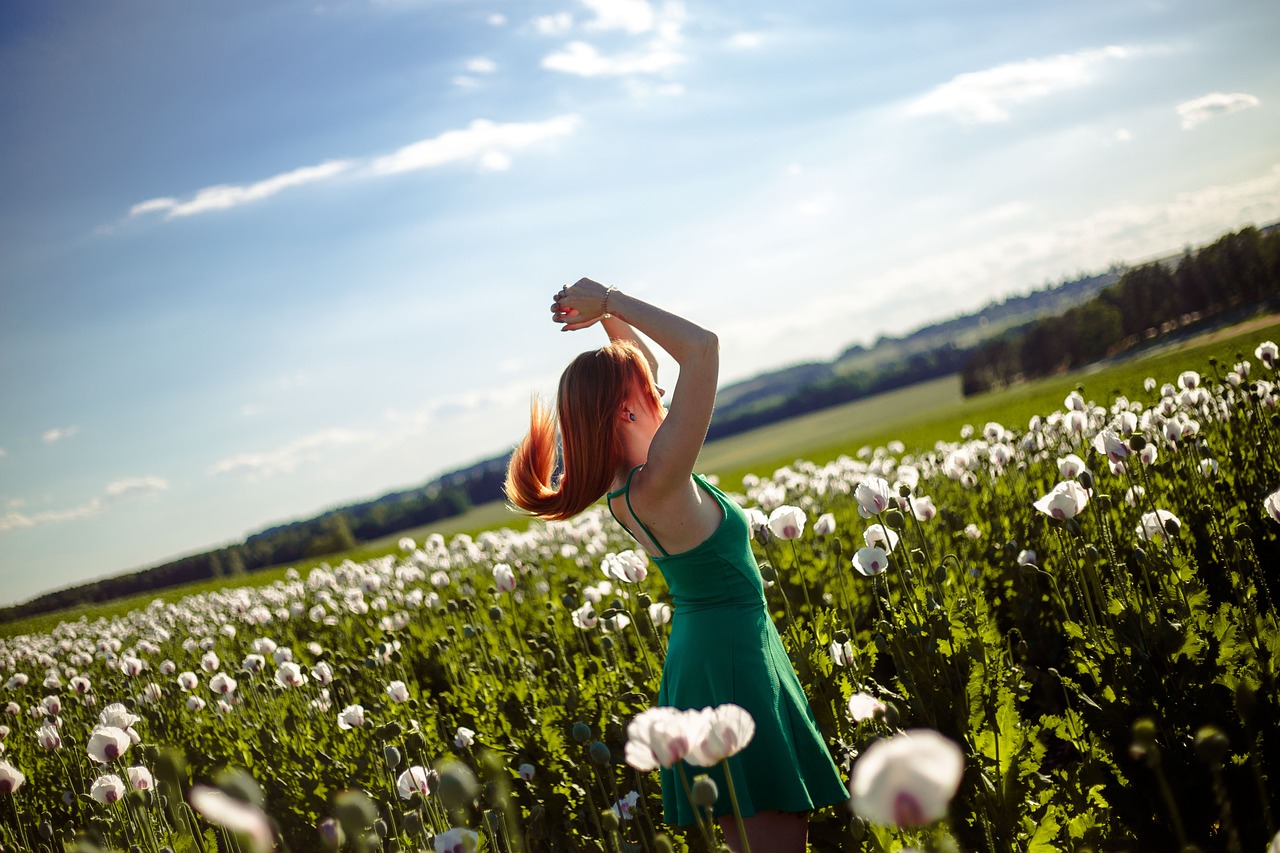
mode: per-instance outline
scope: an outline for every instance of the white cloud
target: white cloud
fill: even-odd
[[[465,75],[458,75],[453,77],[451,82],[457,87],[465,89],[474,89],[479,87],[480,82],[477,78]]]
[[[466,62],[465,66],[468,71],[473,73],[482,74],[492,73],[497,70],[497,64],[493,60],[486,57],[481,56],[472,58]]]
[[[747,32],[733,34],[727,41],[727,45],[732,48],[737,49],[753,49],[759,47],[762,43],[762,38],[759,34]]]
[[[45,524],[64,522],[97,516],[112,504],[134,497],[164,491],[169,488],[168,480],[152,475],[140,477],[123,478],[108,484],[104,490],[105,497],[95,497],[80,505],[65,509],[27,513],[16,511],[26,503],[18,498],[7,503],[8,512],[0,516],[0,533],[20,529],[30,528]]]
[[[1176,110],[1181,119],[1181,128],[1188,131],[1213,118],[1226,115],[1257,106],[1261,103],[1256,96],[1244,93],[1233,93],[1229,94],[1216,92],[1177,105]]]
[[[46,431],[42,436],[42,440],[46,443],[54,443],[71,437],[77,434],[80,429],[76,426],[61,428],[53,428]]]
[[[684,61],[683,56],[665,44],[656,43],[643,51],[626,53],[610,57],[603,56],[595,47],[585,42],[575,40],[561,50],[544,57],[541,64],[544,68],[585,77],[627,75],[641,73],[654,73],[666,70]]]
[[[264,407],[258,404],[245,404],[241,406],[240,413],[242,417],[255,417],[261,415],[264,411]]]
[[[92,517],[100,513],[103,505],[100,499],[96,498],[80,506],[68,509],[44,511],[30,514],[12,511],[0,516],[0,532],[34,527],[40,525]]]
[[[1132,47],[1110,46],[1044,58],[1005,64],[981,71],[962,73],[908,103],[904,111],[910,116],[944,115],[966,124],[1001,122],[1010,119],[1009,108],[1096,81],[1103,67],[1110,63],[1135,57],[1146,50]]]
[[[215,210],[222,210],[271,197],[286,189],[327,180],[352,168],[353,160],[331,160],[317,165],[298,168],[249,185],[219,185],[203,188],[186,202],[167,197],[148,200],[133,206],[130,211],[130,216],[137,216],[153,212],[165,212],[167,218],[183,217]]]
[[[573,25],[573,18],[569,13],[561,12],[556,14],[539,16],[533,22],[535,29],[540,35],[560,35],[571,29]]]
[[[141,477],[124,478],[108,484],[105,489],[106,496],[111,499],[120,499],[120,498],[165,491],[169,489],[169,481],[157,476],[150,475]]]
[[[1127,142],[1132,140],[1132,133],[1127,129],[1122,128],[1115,131],[1113,138],[1115,142]]]
[[[491,13],[486,19],[488,24],[492,26],[499,27],[504,25],[508,22],[506,16],[500,13]]]
[[[396,174],[461,162],[471,162],[483,171],[509,168],[512,153],[536,143],[572,134],[579,124],[579,116],[570,114],[538,122],[497,123],[482,119],[475,120],[464,129],[446,131],[437,136],[407,145],[390,154],[369,159],[362,168],[360,160],[334,160],[315,166],[299,168],[249,185],[219,185],[198,190],[190,199],[183,201],[170,197],[156,198],[133,205],[129,217],[162,212],[169,218],[227,209],[269,197],[292,187],[329,180],[345,172],[360,178],[380,175]],[[461,86],[479,84],[475,78],[458,77],[453,81]],[[70,435],[65,433],[47,441]]]
[[[623,30],[631,34],[638,34],[651,30],[656,22],[653,7],[645,0],[581,0],[596,16],[585,23],[585,28],[589,30]]]
[[[487,120],[475,120],[466,129],[449,131],[438,136],[408,145],[389,155],[375,159],[370,166],[374,174],[395,174],[429,168],[457,162],[476,162],[483,168],[490,168],[494,156],[499,155],[509,157],[510,153],[540,142],[569,135],[575,131],[580,121],[577,115],[567,115],[540,122],[498,124]]]
[[[325,452],[339,447],[365,443],[371,440],[371,436],[364,432],[339,428],[333,428],[311,434],[270,451],[238,454],[219,460],[209,470],[210,476],[241,471],[253,478],[292,473],[300,464],[318,460]]]

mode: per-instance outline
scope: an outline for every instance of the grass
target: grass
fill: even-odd
[[[1068,392],[1080,387],[1086,399],[1106,400],[1120,394],[1145,399],[1144,379],[1152,375],[1161,383],[1172,382],[1182,370],[1197,370],[1207,376],[1212,375],[1211,358],[1216,358],[1223,375],[1242,357],[1252,360],[1257,343],[1280,336],[1280,319],[1272,318],[1210,333],[1194,341],[1160,349],[1116,363],[1037,381],[967,399],[961,397],[959,376],[946,377],[776,423],[708,444],[699,458],[699,471],[718,475],[729,490],[737,487],[746,473],[766,474],[802,458],[821,464],[866,445],[877,446],[896,439],[915,450],[931,448],[938,440],[958,440],[962,425],[996,421],[1016,430],[1025,427],[1031,415],[1044,415],[1061,407]],[[64,620],[116,617],[143,607],[158,598],[167,602],[233,585],[263,586],[284,578],[288,567],[278,566],[236,578],[212,579],[72,610],[30,617],[0,625],[0,636],[47,632]],[[419,541],[434,532],[447,536],[507,527],[522,529],[529,520],[508,510],[501,500],[472,507],[462,515],[366,543],[350,552],[292,564],[303,576],[314,566],[348,559],[365,560],[397,550],[399,539],[407,535]]]

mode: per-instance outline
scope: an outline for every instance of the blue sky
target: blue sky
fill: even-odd
[[[8,3],[0,17],[0,476],[0,603],[236,541],[253,530],[409,485],[508,448],[520,437],[532,392],[550,393],[565,362],[600,333],[557,334],[547,315],[550,294],[586,274],[693,318],[721,334],[725,382],[890,335],[1064,278],[1178,250],[1246,224],[1280,220],[1280,13],[1273,0],[1078,2],[646,2],[642,0],[332,0],[164,4],[114,0],[100,3]]]

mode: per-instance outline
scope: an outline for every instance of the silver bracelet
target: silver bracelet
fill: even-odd
[[[606,291],[603,302],[602,311],[602,319],[607,319],[612,317],[608,310],[608,305],[609,295],[618,289],[614,286],[609,286]]]

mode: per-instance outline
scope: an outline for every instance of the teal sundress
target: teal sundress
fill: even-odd
[[[832,759],[766,605],[762,580],[750,545],[751,527],[743,509],[698,473],[693,478],[721,507],[723,517],[716,531],[698,546],[679,554],[670,555],[633,511],[632,515],[663,555],[653,557],[670,589],[674,607],[657,704],[684,710],[734,703],[746,709],[754,719],[757,731],[747,748],[729,760],[741,813],[746,818],[766,809],[800,813],[849,800],[849,794]],[[680,825],[696,823],[692,806],[674,769],[660,770],[665,823]],[[720,795],[714,810],[716,818],[733,813],[722,767],[702,768],[682,762],[688,779],[705,772],[716,782]],[[630,511],[629,486],[637,467],[630,472],[623,488],[608,494],[607,501],[625,494]]]

